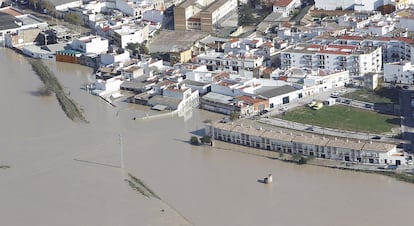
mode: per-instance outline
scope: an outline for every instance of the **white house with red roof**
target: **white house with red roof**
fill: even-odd
[[[281,13],[283,17],[287,17],[290,16],[295,8],[300,6],[300,0],[275,0],[274,3],[273,8],[273,12],[280,13]]]

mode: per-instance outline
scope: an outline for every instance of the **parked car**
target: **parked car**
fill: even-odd
[[[351,100],[347,99],[346,98],[343,102],[343,103],[348,104],[352,103],[351,102]]]
[[[365,104],[365,107],[368,108],[372,108],[372,105],[370,104]]]
[[[308,106],[309,107],[311,108],[312,107],[316,104],[316,101],[313,101],[309,103]]]
[[[373,139],[378,140],[382,138],[379,136],[374,136],[370,138]]]
[[[403,88],[404,89],[409,89],[409,86],[408,85],[404,85]]]
[[[308,127],[303,130],[310,131],[314,131],[314,128],[312,127]]]
[[[334,98],[338,98],[339,97],[339,93],[335,91],[336,92],[332,92],[330,95],[330,97]]]

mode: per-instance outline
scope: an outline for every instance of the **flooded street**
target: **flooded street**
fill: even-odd
[[[290,164],[252,155],[189,145],[188,141],[192,134],[199,134],[204,127],[203,121],[207,119],[218,120],[220,115],[195,109],[188,117],[169,117],[147,120],[131,120],[136,116],[151,114],[146,108],[117,101],[116,108],[82,90],[82,85],[91,81],[91,69],[77,65],[49,62],[45,62],[54,72],[71,97],[81,106],[89,123],[76,123],[69,120],[61,109],[55,97],[41,97],[33,95],[42,84],[24,58],[7,49],[0,49],[1,103],[0,124],[0,165],[10,165],[10,169],[0,169],[0,216],[3,225],[181,225],[189,224],[200,225],[294,225],[302,226],[345,225],[378,226],[407,224],[405,213],[414,208],[413,184],[404,183],[385,176],[330,169],[312,166]],[[132,190],[125,181],[126,173],[130,173],[144,181],[164,202],[147,198]],[[119,134],[122,134],[125,164],[125,170],[120,169],[120,153]],[[273,184],[266,185],[257,182],[269,173],[273,174]]]

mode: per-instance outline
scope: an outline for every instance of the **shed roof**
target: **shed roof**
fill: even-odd
[[[294,87],[289,85],[282,85],[284,86],[276,87],[277,88],[271,87],[265,87],[259,88],[256,92],[256,94],[269,98],[271,98],[289,93],[296,91],[298,90]]]

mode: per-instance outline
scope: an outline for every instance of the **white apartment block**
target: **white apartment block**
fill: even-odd
[[[298,68],[325,69],[332,71],[339,71],[348,70],[351,76],[361,76],[369,72],[377,72],[381,71],[382,64],[381,47],[365,47],[349,45],[340,45],[330,44],[326,45],[320,44],[313,44],[301,43],[282,51],[281,56],[281,69]]]
[[[318,158],[331,159],[331,160],[352,162],[365,164],[394,165],[408,165],[408,158],[403,153],[398,152],[395,144],[380,142],[375,142],[367,140],[359,140],[335,137],[327,137],[320,135],[275,128],[274,130],[258,128],[244,124],[242,120],[241,122],[229,123],[216,122],[211,124],[207,124],[205,128],[205,133],[213,138],[213,139],[255,148],[267,150],[273,152],[277,152],[293,154],[299,154],[305,156],[312,156]]]
[[[108,51],[109,43],[107,39],[97,36],[85,36],[87,37],[82,37],[73,41],[70,45],[72,49],[77,50],[83,53],[93,53],[98,54],[105,53]]]
[[[341,1],[335,0],[315,0],[315,9],[333,10],[341,8],[345,10],[346,9],[353,9],[359,11],[371,11],[375,10],[382,5],[391,4],[395,5],[395,0],[339,0]]]
[[[385,37],[346,35],[334,37],[328,36],[323,36],[315,38],[312,42],[314,43],[333,44],[347,45],[368,46],[377,46],[381,47],[382,51],[382,62],[386,63],[391,62],[398,62],[401,60],[411,60],[411,51],[414,45],[414,40],[409,38],[403,37]]]
[[[208,53],[201,54],[196,57],[198,63],[206,66],[208,71],[224,71],[234,73],[238,73],[242,77],[249,78],[253,78],[253,70],[258,67],[262,65],[264,58],[263,56],[256,56],[249,53],[243,54],[228,54],[216,52],[206,52]]]
[[[384,81],[386,82],[390,82],[398,84],[407,84],[411,85],[414,84],[414,65],[410,64],[412,63],[407,61],[403,61],[401,62],[397,62],[384,64]]]

